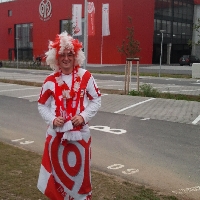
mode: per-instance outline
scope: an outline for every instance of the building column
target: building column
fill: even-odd
[[[167,64],[170,65],[171,63],[170,64],[171,54],[171,49],[172,43],[168,43],[167,46]]]
[[[200,39],[198,35],[199,33],[195,30],[193,30],[192,41],[192,43],[193,45],[194,44],[193,46],[192,44],[192,50],[192,55],[196,55],[198,58],[200,54],[200,47],[199,45],[195,45],[195,44]],[[200,19],[200,5],[194,5],[194,16],[193,20],[194,24],[197,24],[198,22],[199,17]]]

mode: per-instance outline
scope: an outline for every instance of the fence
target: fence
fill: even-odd
[[[50,69],[50,68],[47,64],[46,66],[46,62],[25,61],[2,61],[2,65],[3,67],[12,68],[19,68],[34,69]]]

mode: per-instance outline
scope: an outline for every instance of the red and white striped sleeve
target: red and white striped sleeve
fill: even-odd
[[[89,100],[89,102],[85,108],[80,114],[84,119],[84,122],[87,123],[94,117],[101,106],[101,94],[99,89],[93,76],[91,74],[91,76],[87,84],[86,90],[86,94]]]
[[[45,81],[42,87],[39,99],[38,100],[38,110],[40,114],[47,124],[53,128],[53,122],[56,117],[55,118],[55,113],[51,107],[52,105],[52,101],[54,101],[54,92],[52,92],[56,89],[54,89],[55,85],[53,81],[48,77]]]

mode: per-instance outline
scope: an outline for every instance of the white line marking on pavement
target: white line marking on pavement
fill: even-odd
[[[24,138],[19,139],[11,140],[12,142],[16,142],[22,140],[24,140]]]
[[[160,87],[162,86],[154,87],[155,88],[169,88],[178,87],[179,88],[181,86],[174,86],[170,85],[172,86],[164,86]]]
[[[195,186],[197,187],[193,187],[184,189],[180,189],[177,191],[172,191],[172,193],[179,194],[187,193],[191,192],[195,192],[200,191],[200,186]]]
[[[4,90],[0,90],[0,92],[6,92],[15,91],[24,90],[35,89],[39,89],[36,87],[32,88],[24,88],[16,89]]]
[[[7,86],[11,86],[16,84],[3,84],[5,85],[0,85],[1,86],[5,86],[3,87]]]
[[[191,123],[195,125],[200,121],[200,115]]]
[[[168,80],[172,80],[176,78],[167,78],[169,79],[165,79]]]
[[[130,106],[124,108],[120,110],[114,112],[114,113],[118,113],[123,112],[123,111],[133,107],[135,107],[142,104],[155,99],[156,98],[150,98],[150,99],[137,103]]]
[[[182,91],[186,92],[189,91],[196,91],[200,90],[200,89],[197,89],[193,90],[179,90]]]
[[[37,95],[33,95],[25,96],[17,97],[20,98],[25,98],[30,97],[39,96],[38,93]]]
[[[193,90],[186,90],[172,91],[161,91],[164,92],[174,93],[177,92],[175,93],[180,92],[188,92],[199,91],[200,89],[197,89]]]
[[[150,120],[150,118],[144,118],[140,120],[146,121],[144,120]]]
[[[101,96],[107,96],[109,94],[101,94]]]

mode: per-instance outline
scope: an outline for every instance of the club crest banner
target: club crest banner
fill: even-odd
[[[88,2],[88,36],[94,36],[95,34],[95,22],[94,24],[95,20],[95,7],[93,2]]]
[[[82,4],[73,4],[72,7],[72,19],[74,36],[78,36],[82,35]]]

